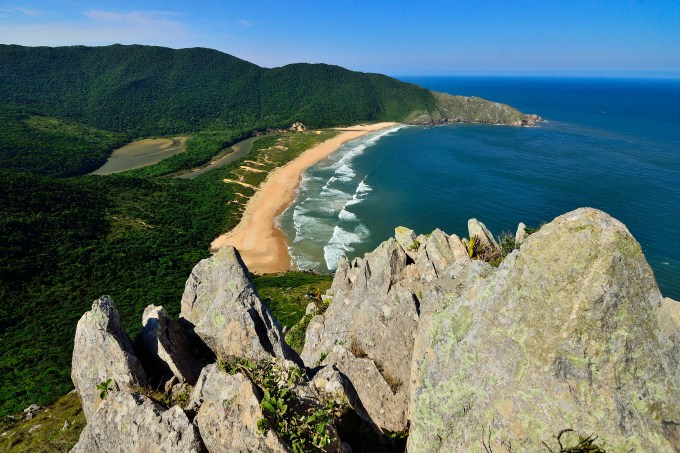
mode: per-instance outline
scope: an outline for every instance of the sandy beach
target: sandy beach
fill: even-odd
[[[272,171],[261,185],[253,197],[249,199],[240,222],[234,229],[216,238],[211,245],[211,250],[215,251],[229,244],[238,249],[249,270],[256,273],[268,273],[283,272],[291,268],[291,260],[288,250],[285,234],[275,226],[275,220],[293,201],[304,170],[320,161],[335,151],[345,142],[359,138],[368,133],[398,125],[398,123],[385,122],[369,125],[362,125],[337,129],[341,132],[336,136],[306,151],[287,164]]]

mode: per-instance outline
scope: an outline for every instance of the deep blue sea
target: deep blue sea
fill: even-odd
[[[400,77],[405,81],[450,94],[473,95],[512,105],[526,113],[537,113],[548,121],[535,128],[476,125],[455,125],[435,127],[404,127],[373,135],[348,143],[330,157],[305,172],[297,198],[280,220],[288,237],[291,254],[299,267],[327,271],[334,268],[340,255],[361,256],[392,235],[397,225],[409,226],[418,233],[427,233],[438,227],[447,232],[467,236],[467,219],[474,217],[485,223],[495,234],[515,230],[519,221],[535,227],[571,210],[585,206],[600,208],[622,221],[641,244],[664,295],[680,300],[680,80],[636,79],[509,77]]]

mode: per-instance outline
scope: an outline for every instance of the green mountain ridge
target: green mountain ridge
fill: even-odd
[[[300,63],[269,70],[212,49],[174,49],[148,46],[64,47],[58,48],[0,45],[0,316],[0,417],[33,403],[47,404],[71,389],[69,372],[74,323],[93,299],[105,293],[112,295],[126,319],[136,319],[147,304],[164,305],[172,315],[178,312],[183,280],[197,260],[207,257],[211,239],[237,225],[245,201],[255,192],[249,188],[223,182],[238,177],[240,160],[191,180],[160,177],[203,164],[236,142],[261,129],[286,127],[297,120],[311,127],[328,127],[386,120],[428,124],[461,121],[519,124],[526,116],[511,107],[482,100],[440,94],[378,74],[364,74],[329,65]],[[83,176],[103,164],[113,149],[138,137],[188,135],[186,151],[153,165],[111,176]],[[334,132],[327,131],[317,136],[314,132],[278,134],[288,145],[288,151],[270,160],[273,166],[281,165]],[[249,158],[266,154],[276,137],[257,140]],[[256,186],[267,174],[249,175]],[[139,326],[135,323],[124,326],[133,333]]]
[[[214,50],[199,48],[175,50],[161,47],[112,45],[104,47],[84,47],[36,48],[16,46],[0,46],[0,97],[6,101],[42,109],[45,114],[66,118],[99,128],[142,135],[165,134],[201,130],[219,121],[222,126],[248,124],[276,127],[300,121],[312,127],[322,127],[346,124],[353,121],[401,120],[417,109],[432,110],[436,102],[428,90],[381,75],[360,73],[329,65],[300,63],[272,69],[267,69]]]
[[[208,129],[248,131],[284,127],[299,121],[312,128],[347,125],[362,122],[394,121],[416,123],[476,122],[521,125],[526,116],[512,107],[480,99],[434,93],[421,87],[378,74],[355,72],[333,65],[300,63],[267,69],[218,51],[204,48],[174,49],[142,45],[93,47],[28,47],[0,44],[0,128],[9,131],[0,135],[0,167],[30,171],[53,176],[68,176],[87,173],[102,165],[113,146],[125,138],[194,133]],[[82,149],[75,149],[65,163],[63,157],[54,166],[48,162],[55,155],[43,146],[23,142],[11,131],[26,129],[23,119],[25,115],[44,117],[74,123],[116,136],[117,140],[93,143],[85,139],[73,147],[87,147],[95,156]]]

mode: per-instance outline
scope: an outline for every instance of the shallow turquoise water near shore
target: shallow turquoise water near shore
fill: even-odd
[[[477,96],[511,104],[525,112],[539,114],[548,121],[535,129],[480,125],[454,125],[438,127],[406,127],[350,143],[305,173],[297,199],[281,218],[282,226],[289,239],[291,252],[299,267],[328,271],[342,252],[350,257],[362,255],[393,234],[395,225],[404,225],[424,234],[438,227],[449,233],[467,236],[466,226],[468,218],[480,218],[496,235],[504,230],[514,231],[519,221],[535,226],[583,205],[602,209],[624,222],[642,246],[664,295],[680,300],[680,108],[680,80],[436,77],[404,79],[438,91]]]

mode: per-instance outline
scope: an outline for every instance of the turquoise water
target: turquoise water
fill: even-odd
[[[467,220],[475,216],[497,234],[505,230],[513,232],[520,221],[535,226],[583,205],[602,209],[624,222],[642,246],[664,295],[680,300],[680,107],[680,80],[441,77],[403,79],[439,91],[484,97],[513,105],[524,111],[541,115],[548,121],[535,129],[477,125],[456,125],[437,127],[406,127],[373,135],[351,143],[306,172],[295,203],[282,215],[281,224],[289,239],[291,254],[299,267],[326,271],[333,269],[341,253],[353,258],[369,251],[392,234],[396,225],[405,225],[423,234],[438,227],[449,233],[467,236]]]

